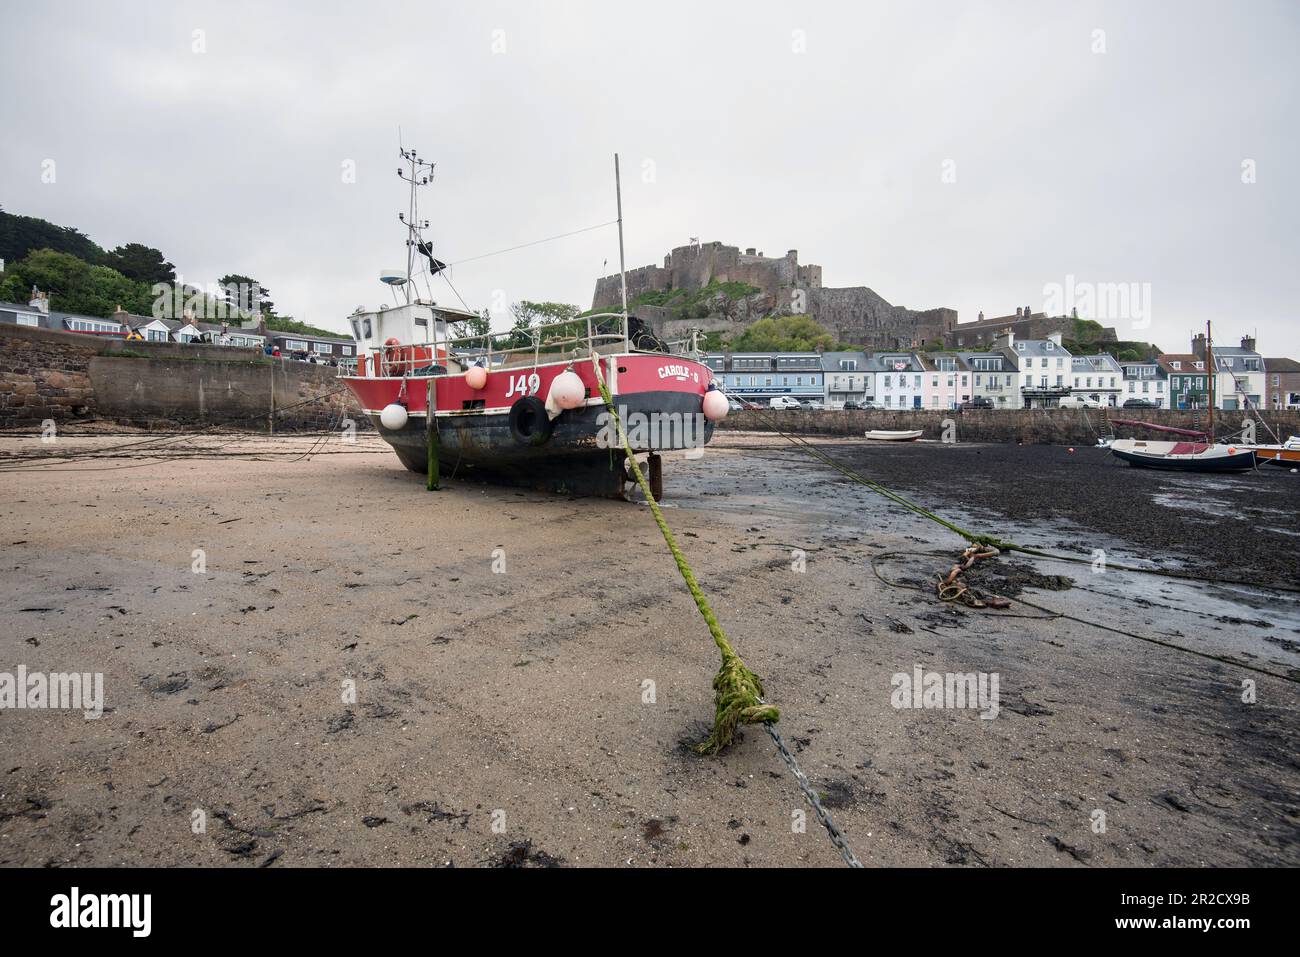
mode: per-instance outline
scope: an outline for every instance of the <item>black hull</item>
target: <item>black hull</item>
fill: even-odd
[[[566,494],[622,498],[628,481],[622,448],[604,447],[600,438],[603,427],[610,434],[603,405],[562,412],[553,422],[549,439],[536,445],[518,440],[512,431],[507,413],[437,416],[440,475],[445,480],[480,481]],[[704,420],[683,418],[700,414],[700,397],[678,392],[653,392],[617,397],[617,409],[633,414],[681,415],[683,419],[666,421],[655,442],[639,443],[634,429],[628,434],[636,452],[664,451],[703,446],[713,437],[714,423],[705,423],[699,435],[683,422],[698,423]],[[425,418],[413,417],[401,431],[383,428],[378,415],[370,415],[378,434],[392,446],[402,464],[413,472],[426,476],[428,451]]]
[[[1224,456],[1207,459],[1171,459],[1160,456],[1133,453],[1112,449],[1113,454],[1133,467],[1146,468],[1165,471],[1209,473],[1237,473],[1255,470],[1256,465],[1254,454],[1245,452],[1230,456]]]

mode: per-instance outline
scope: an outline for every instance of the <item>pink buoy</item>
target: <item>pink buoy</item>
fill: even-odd
[[[586,401],[586,388],[581,379],[576,373],[567,370],[554,378],[550,391],[550,397],[556,406],[564,410],[576,409]]]
[[[703,399],[703,413],[708,421],[717,421],[723,419],[729,411],[729,404],[725,395],[721,391],[713,390],[706,393]]]
[[[488,377],[487,370],[480,366],[473,366],[467,370],[465,377],[466,384],[473,390],[481,390],[486,386]]]

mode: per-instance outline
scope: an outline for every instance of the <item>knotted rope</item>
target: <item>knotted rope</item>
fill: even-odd
[[[777,722],[780,709],[763,701],[764,689],[761,679],[746,667],[729,642],[709,604],[685,556],[677,544],[645,477],[636,460],[599,365],[599,356],[593,351],[591,359],[601,396],[614,423],[630,469],[645,497],[660,531],[721,655],[721,666],[712,683],[715,693],[715,720],[712,732],[707,739],[693,746],[699,754],[714,754],[733,742],[736,726],[744,724]]]

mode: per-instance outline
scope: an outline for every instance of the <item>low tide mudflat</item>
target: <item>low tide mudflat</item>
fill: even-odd
[[[371,437],[303,459],[313,440],[219,436],[184,443],[214,457],[112,460],[0,475],[5,604],[0,611],[0,670],[103,672],[106,714],[94,721],[69,711],[0,710],[0,863],[11,865],[367,865],[838,866],[839,857],[811,815],[800,831],[801,796],[765,735],[753,729],[720,757],[697,757],[684,745],[705,733],[717,654],[644,505],[567,499],[455,481],[431,494]],[[780,728],[860,858],[869,865],[1299,865],[1300,605],[1275,585],[1296,585],[1300,477],[1285,471],[1228,478],[1160,477],[1113,466],[1097,451],[1039,447],[825,444],[828,452],[945,514],[1020,542],[1250,582],[1245,586],[1178,581],[1015,558],[982,575],[981,584],[1087,620],[1226,659],[1214,661],[1017,605],[1008,614],[938,604],[926,583],[962,548],[960,538],[895,507],[767,436],[726,434],[698,460],[666,462],[667,514],[732,641],[784,711]],[[901,709],[891,705],[893,675],[925,672],[998,674],[1001,708],[991,721],[972,709]],[[122,438],[64,439],[62,449],[103,447]],[[5,438],[2,452],[33,451],[38,442]],[[1074,587],[1047,589],[1063,573]]]

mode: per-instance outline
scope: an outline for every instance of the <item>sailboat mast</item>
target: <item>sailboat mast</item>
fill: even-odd
[[[1217,374],[1214,364],[1212,342],[1212,331],[1211,322],[1207,320],[1206,349],[1206,363],[1208,375],[1207,385],[1209,428],[1209,441],[1212,445],[1214,441],[1214,423],[1215,389]]]
[[[617,218],[619,241],[619,255],[622,319],[622,333],[626,343],[628,335],[628,313],[623,231],[623,220],[621,200],[621,183],[619,163],[619,154],[614,155],[615,167]]]

